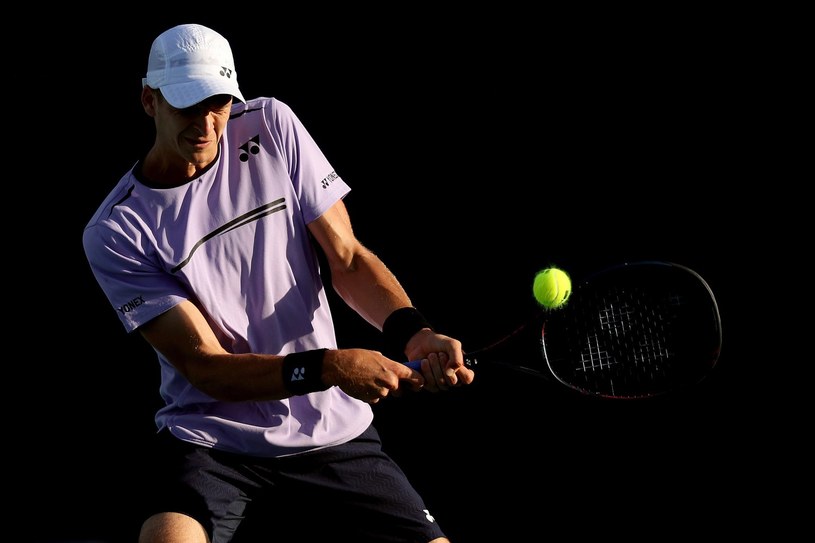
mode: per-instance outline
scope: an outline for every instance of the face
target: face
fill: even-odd
[[[229,118],[232,102],[232,95],[216,95],[188,108],[178,110],[165,101],[159,91],[146,88],[146,94],[142,97],[145,110],[154,118],[156,130],[156,141],[147,158],[146,166],[150,167],[150,173],[161,178],[153,181],[162,182],[175,182],[187,180],[193,177],[217,158],[219,143]]]

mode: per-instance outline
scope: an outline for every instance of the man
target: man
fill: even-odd
[[[144,110],[155,122],[155,143],[114,188],[87,225],[82,239],[91,269],[127,331],[139,331],[157,353],[161,372],[160,393],[166,405],[156,413],[159,471],[140,536],[140,542],[239,541],[255,517],[269,519],[276,530],[263,540],[287,542],[286,534],[305,539],[322,535],[357,541],[448,541],[427,507],[396,464],[382,452],[370,405],[404,389],[438,391],[473,382],[474,373],[464,366],[460,341],[434,332],[387,267],[355,237],[343,199],[351,189],[334,170],[290,107],[273,98],[243,99],[230,46],[225,37],[202,25],[184,24],[165,31],[152,44],[141,96]],[[324,254],[335,290],[350,307],[383,332],[386,345],[409,360],[421,360],[421,373],[372,349],[338,349],[331,314],[320,272],[318,250]]]

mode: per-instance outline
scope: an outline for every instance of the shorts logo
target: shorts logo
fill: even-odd
[[[146,303],[142,296],[138,296],[125,304],[117,308],[122,314],[128,313],[144,303]]]
[[[435,522],[435,520],[433,516],[430,513],[428,509],[423,509],[422,511],[424,512],[427,520],[431,522]]]

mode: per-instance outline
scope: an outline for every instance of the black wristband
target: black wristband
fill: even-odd
[[[324,355],[327,349],[319,349],[290,353],[284,357],[282,368],[283,385],[291,392],[296,395],[302,395],[312,392],[325,390],[329,387],[322,382],[322,370]]]
[[[385,346],[390,352],[404,354],[406,344],[415,333],[424,328],[434,329],[420,312],[415,307],[405,307],[396,310],[388,316],[383,325],[383,331]]]

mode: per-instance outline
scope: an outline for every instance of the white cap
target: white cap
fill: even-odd
[[[246,102],[239,89],[231,48],[228,41],[220,34],[206,27],[195,24],[182,24],[161,33],[154,41],[149,54],[147,75],[142,81],[143,85],[156,89],[160,89],[165,99],[175,108],[182,109],[192,106],[212,96],[220,94],[228,94],[242,102]]]

